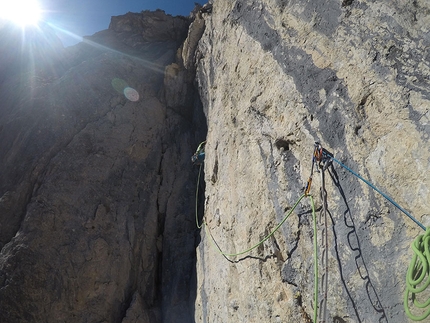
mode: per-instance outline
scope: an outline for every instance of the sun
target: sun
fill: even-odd
[[[23,27],[29,25],[36,25],[40,20],[42,15],[42,11],[40,6],[37,0],[0,0],[0,18],[11,21]]]

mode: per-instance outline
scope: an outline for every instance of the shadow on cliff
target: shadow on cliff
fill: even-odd
[[[187,323],[194,322],[194,305],[196,290],[195,261],[195,224],[190,215],[194,209],[195,173],[188,158],[196,140],[206,137],[207,123],[194,82],[195,71],[181,69],[175,61],[178,48],[188,34],[189,18],[172,17],[159,11],[154,13],[130,14],[114,21],[112,28],[87,38],[85,42],[67,49],[36,34],[27,47],[22,47],[16,31],[5,31],[0,36],[6,46],[0,49],[0,110],[2,117],[0,121],[0,302],[0,321],[5,323],[66,321]],[[114,80],[121,80],[134,88],[140,96],[136,101],[127,98],[124,86],[119,90]],[[170,67],[173,71],[166,80],[165,68]],[[139,27],[147,32],[142,40]],[[32,61],[26,58],[35,53]],[[121,27],[131,31],[116,30]]]
[[[341,196],[345,208],[343,212],[343,222],[347,231],[347,235],[346,235],[348,246],[352,252],[350,253],[354,258],[355,266],[361,278],[365,283],[366,295],[371,305],[379,317],[378,322],[388,322],[387,316],[381,302],[375,287],[371,280],[367,266],[363,256],[360,240],[354,221],[354,217],[349,206],[345,193],[340,182],[339,177],[332,164],[328,169],[329,174],[333,183],[336,187]],[[345,291],[357,317],[357,322],[362,323],[364,319],[362,313],[360,316],[360,310],[363,304],[360,304],[360,300],[356,300],[354,291],[349,288],[347,282],[348,278],[346,272],[346,268],[350,266],[341,255],[341,250],[342,246],[340,242],[340,238],[332,212],[328,211],[332,224],[332,228],[334,239],[334,247],[338,264],[340,278]]]

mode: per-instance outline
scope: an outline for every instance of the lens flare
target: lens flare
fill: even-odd
[[[42,12],[41,8],[39,4],[36,0],[0,0],[0,18],[11,21],[14,23],[24,27],[24,26],[29,25],[36,25],[40,21],[42,16]]]
[[[114,78],[111,82],[112,86],[117,92],[122,94],[125,88],[129,86],[128,85],[126,81],[122,79],[118,78]]]
[[[124,94],[127,99],[133,102],[135,102],[139,100],[139,94],[135,89],[128,87],[127,86],[124,90]]]
[[[111,82],[112,87],[119,93],[124,94],[127,99],[133,102],[134,102],[138,101],[140,97],[138,92],[134,89],[130,87],[129,86],[125,80],[118,78],[114,78]]]

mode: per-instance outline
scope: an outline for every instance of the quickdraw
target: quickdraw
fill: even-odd
[[[331,164],[331,159],[334,155],[328,151],[324,148],[322,146],[319,142],[315,142],[314,147],[311,169],[311,173],[309,177],[306,185],[305,192],[304,191],[305,196],[308,196],[311,188],[312,183],[312,179],[314,171],[314,166],[316,166],[316,170],[319,174],[320,170],[324,170],[328,168],[327,167]]]
[[[408,212],[387,195],[370,182],[348,167],[335,158],[316,141],[312,159],[311,175],[308,180],[304,195],[308,195],[310,190],[312,179],[314,164],[317,165],[317,171],[322,175],[321,180],[322,184],[321,195],[323,203],[322,213],[324,224],[322,235],[322,270],[323,272],[320,289],[324,293],[319,305],[321,322],[325,322],[327,314],[327,289],[328,285],[327,276],[328,272],[327,263],[328,259],[327,254],[327,203],[327,198],[324,183],[324,170],[334,161],[381,195],[388,201],[407,216],[421,228],[426,231],[425,234],[419,236],[413,243],[412,248],[415,253],[407,272],[406,283],[406,290],[404,296],[404,309],[407,316],[414,321],[421,321],[427,319],[430,314],[430,297],[423,301],[417,301],[417,295],[427,289],[430,285],[430,228],[427,228]],[[414,313],[412,313],[411,307],[414,307]]]
[[[334,161],[377,192],[427,232],[423,235],[419,236],[412,246],[415,254],[408,270],[407,279],[407,289],[404,296],[404,308],[407,316],[411,319],[416,321],[425,320],[430,314],[430,298],[423,303],[418,302],[416,294],[420,293],[427,289],[430,284],[429,271],[430,273],[430,227],[426,231],[426,227],[387,195],[361,176],[335,158],[334,155],[322,147],[321,143],[315,142],[312,158],[311,172],[304,193],[289,212],[270,234],[256,244],[242,252],[231,254],[223,252],[214,240],[213,243],[220,253],[227,257],[237,256],[248,252],[258,247],[273,235],[283,224],[305,196],[309,196],[311,203],[314,222],[314,260],[315,264],[314,321],[316,323],[319,311],[320,322],[326,322],[327,314],[328,280],[328,218],[327,193],[325,189],[325,183],[324,172]],[[318,262],[317,239],[317,228],[314,202],[312,197],[309,193],[311,188],[313,175],[315,165],[317,172],[321,174],[321,199],[323,204],[321,210],[320,217],[321,229],[321,255],[322,273],[321,282],[318,281]],[[213,238],[204,219],[200,225],[198,219],[198,209],[197,205],[199,181],[203,162],[204,162],[206,141],[204,141],[198,147],[191,159],[194,164],[200,165],[199,178],[197,182],[196,197],[196,222],[198,229],[204,226],[209,236]],[[416,314],[411,312],[412,305],[422,310]],[[322,297],[318,303],[318,286],[322,293]]]

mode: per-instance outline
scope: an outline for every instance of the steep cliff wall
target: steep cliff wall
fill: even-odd
[[[208,123],[205,170],[206,191],[205,208],[206,227],[220,248],[226,253],[236,253],[246,249],[273,229],[302,194],[311,169],[314,142],[318,141],[339,160],[368,179],[410,212],[426,226],[430,225],[430,151],[428,143],[430,132],[430,5],[424,1],[348,1],[332,0],[323,2],[302,0],[215,0],[211,14],[205,15],[206,29],[199,44],[198,81]],[[320,309],[327,307],[326,322],[407,322],[403,307],[406,269],[412,256],[409,247],[414,238],[424,231],[368,186],[336,163],[325,172],[325,186],[327,193],[327,227],[323,223],[320,174],[315,174],[311,190],[318,212],[318,242],[320,250],[320,283],[328,273],[328,287],[320,289]],[[247,255],[232,257],[230,262],[218,253],[207,230],[201,230],[202,241],[198,248],[198,283],[195,322],[311,322],[315,308],[312,217],[310,202],[304,198],[288,220],[273,237]],[[324,249],[329,260],[323,265]],[[324,231],[328,240],[325,246]]]
[[[109,29],[87,38],[83,44],[64,50],[49,30],[22,48],[14,31],[0,32],[2,43],[0,65],[0,322],[27,322],[312,322],[314,307],[313,212],[308,198],[302,199],[281,228],[265,242],[244,255],[223,257],[216,249],[233,254],[247,249],[270,233],[302,195],[311,170],[314,141],[318,141],[340,161],[364,176],[413,214],[423,225],[430,226],[429,196],[430,72],[430,8],[426,2],[340,0],[320,2],[301,0],[215,0],[212,6],[197,7],[194,18],[173,17],[157,12],[130,13],[112,19]],[[314,174],[310,193],[314,196],[317,210],[317,237],[319,252],[319,322],[407,322],[402,303],[406,270],[412,256],[409,245],[422,230],[386,200],[335,162],[323,172]],[[194,199],[197,169],[190,166],[189,157],[206,133],[206,120],[208,125],[204,179],[206,183],[205,198],[200,205],[205,224],[199,233],[195,228]],[[327,195],[326,209],[319,191],[324,184]],[[195,241],[199,241],[196,266]],[[197,81],[201,98],[194,90]]]
[[[194,205],[194,181],[197,171],[190,167],[190,157],[196,144],[205,137],[206,126],[199,99],[194,91],[194,69],[185,69],[179,48],[186,38],[191,19],[166,15],[161,11],[115,16],[109,29],[96,34],[75,47],[64,49],[57,43],[47,41],[46,31],[21,40],[21,31],[2,30],[2,54],[1,60],[0,109],[0,319],[1,323],[44,322],[192,322],[194,297],[189,286],[195,286],[195,226],[189,214]],[[164,72],[169,64],[176,66],[176,74]]]

